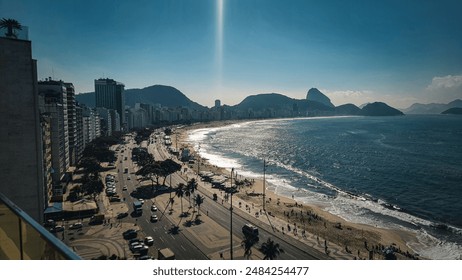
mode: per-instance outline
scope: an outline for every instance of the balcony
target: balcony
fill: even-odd
[[[14,204],[4,195],[0,192],[0,260],[80,260],[80,257],[62,242]]]

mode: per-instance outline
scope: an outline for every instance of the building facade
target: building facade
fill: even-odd
[[[60,191],[64,192],[65,178],[66,173],[69,169],[70,165],[69,140],[69,124],[68,117],[67,94],[67,89],[63,81],[46,80],[38,82],[38,93],[40,97],[40,113],[49,115],[51,119],[51,125],[52,169],[53,169],[52,174],[54,190],[56,193]]]
[[[123,84],[112,79],[99,79],[95,81],[95,89],[96,107],[99,107],[116,110],[119,115],[121,128],[123,129],[124,124],[125,120],[125,103],[124,88],[124,84]]]
[[[0,154],[0,160],[3,164],[0,170],[0,177],[3,181],[0,185],[0,191],[38,222],[43,222],[43,214],[46,206],[44,190],[42,140],[40,125],[37,88],[37,73],[36,62],[32,57],[32,47],[30,41],[11,38],[0,37],[0,116],[3,122],[0,128],[0,144],[3,148]]]

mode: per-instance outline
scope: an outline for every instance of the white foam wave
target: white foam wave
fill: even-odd
[[[382,200],[374,200],[366,195],[355,194],[345,191],[334,185],[319,178],[315,172],[312,174],[289,165],[273,160],[268,163],[270,164],[295,173],[305,178],[312,180],[315,184],[309,184],[311,188],[325,188],[336,192],[338,195],[334,198],[321,193],[294,186],[292,182],[281,177],[275,174],[267,174],[267,188],[282,196],[291,197],[300,202],[317,205],[322,207],[327,211],[344,219],[351,222],[372,225],[383,228],[401,229],[416,232],[418,237],[418,242],[408,244],[410,247],[424,257],[434,259],[459,259],[462,252],[461,246],[450,242],[445,242],[431,235],[423,229],[417,231],[410,227],[432,226],[431,222],[402,211],[398,211],[392,207],[386,207],[387,202]],[[229,168],[241,169],[243,165],[239,160],[229,158],[224,155],[209,153],[207,144],[203,143],[199,152],[202,157],[208,159],[210,163],[223,168]],[[189,133],[189,140],[197,145],[213,135],[217,130],[232,129],[233,125],[224,127],[201,129],[195,130]],[[246,170],[238,170],[240,175],[250,178],[262,178],[262,172],[254,172]],[[409,227],[393,222],[388,219],[379,219],[380,215],[392,217],[406,223],[410,223]],[[453,231],[462,233],[462,229],[454,228]],[[241,126],[249,124],[251,122],[238,124]],[[256,155],[246,155],[253,158]]]

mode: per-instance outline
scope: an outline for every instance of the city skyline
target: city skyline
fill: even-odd
[[[304,98],[309,88],[316,87],[326,94],[336,106],[349,102],[358,105],[373,101],[382,101],[399,108],[404,108],[416,102],[425,103],[435,102],[446,103],[462,96],[462,32],[459,27],[462,23],[457,13],[462,6],[459,1],[364,3],[345,3],[338,1],[314,4],[308,1],[216,1],[140,1],[135,3],[96,1],[91,6],[80,3],[40,1],[0,1],[1,18],[14,18],[29,28],[29,38],[32,42],[33,55],[38,61],[38,79],[50,77],[73,82],[76,93],[94,91],[94,79],[110,77],[125,84],[127,89],[145,87],[156,84],[170,85],[185,93],[189,98],[201,104],[212,107],[216,98],[224,104],[235,105],[247,96],[260,93],[275,92],[299,99]]]

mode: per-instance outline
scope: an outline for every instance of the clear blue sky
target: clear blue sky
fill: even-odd
[[[0,0],[0,18],[13,18],[29,28],[29,38],[33,44],[33,57],[38,60],[39,80],[50,76],[74,83],[77,92],[94,91],[94,79],[108,77],[124,83],[127,88],[140,88],[156,84],[175,86],[193,100],[207,106],[212,106],[215,99],[221,99],[224,104],[234,105],[250,94],[277,92],[295,98],[305,98],[308,89],[315,86],[329,96],[336,106],[349,102],[359,105],[371,101],[384,101],[401,109],[415,102],[448,102],[462,97],[462,0],[448,1],[393,1],[223,0],[72,1]],[[223,2],[222,19],[217,18],[219,2]]]

